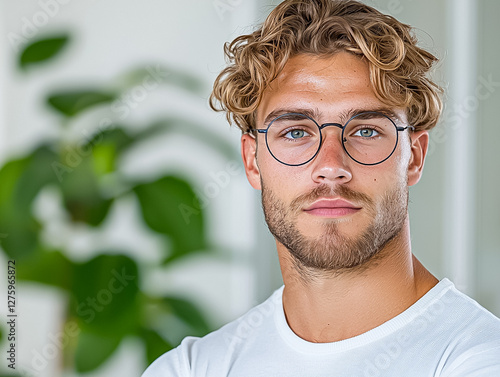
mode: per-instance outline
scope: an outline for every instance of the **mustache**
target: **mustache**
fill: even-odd
[[[365,194],[353,190],[345,186],[341,185],[333,188],[326,184],[323,184],[316,187],[309,192],[301,195],[293,200],[290,205],[290,209],[295,213],[298,213],[307,205],[322,197],[332,197],[337,196],[361,205],[369,207],[373,206],[373,202],[371,198]]]

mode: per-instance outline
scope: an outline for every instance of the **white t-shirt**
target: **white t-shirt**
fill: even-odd
[[[202,338],[186,337],[181,345],[158,358],[144,373],[142,377],[271,377],[278,376],[317,377],[322,376],[337,377],[438,377],[500,377],[500,320],[469,297],[458,291],[448,279],[443,279],[417,302],[398,316],[367,332],[355,337],[333,343],[311,343],[295,335],[286,322],[282,304],[283,287],[274,292],[270,298],[241,317]]]

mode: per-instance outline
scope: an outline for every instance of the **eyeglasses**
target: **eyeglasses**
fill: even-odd
[[[275,118],[271,121],[266,129],[255,129],[259,133],[265,133],[267,147],[271,155],[280,163],[290,166],[299,166],[310,162],[319,152],[323,142],[322,131],[325,127],[332,126],[342,129],[341,138],[343,149],[352,160],[363,165],[377,165],[387,160],[395,151],[398,141],[399,132],[409,128],[414,130],[414,126],[398,127],[390,117],[380,112],[372,111],[366,111],[355,115],[348,120],[344,126],[338,123],[326,123],[319,125],[312,117],[299,113],[286,113]]]

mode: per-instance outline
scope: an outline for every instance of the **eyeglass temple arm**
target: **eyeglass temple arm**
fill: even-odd
[[[409,128],[410,129],[412,130],[410,131],[415,131],[415,127],[413,126],[407,126],[405,127],[396,127],[397,131],[403,131]]]

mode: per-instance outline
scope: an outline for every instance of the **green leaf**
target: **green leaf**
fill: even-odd
[[[175,259],[195,251],[200,251],[206,248],[203,211],[194,192],[189,183],[177,177],[171,176],[166,176],[156,181],[136,186],[134,190],[139,200],[143,217],[147,225],[155,231],[169,236],[172,243],[171,255],[169,255],[168,260]]]
[[[110,125],[107,129],[97,133],[89,140],[83,149],[86,150],[91,150],[94,158],[94,170],[99,175],[103,175],[112,172],[116,170],[116,162],[122,152],[134,141],[131,137],[117,125]]]
[[[78,222],[84,222],[92,226],[97,226],[102,223],[108,213],[114,198],[106,198],[101,191],[99,184],[99,170],[101,167],[92,153],[84,152],[76,146],[65,146],[63,150],[60,160],[56,162],[60,187],[63,197],[63,205],[68,211],[73,221]]]
[[[1,219],[0,220],[0,245],[7,255],[11,258],[17,260],[21,260],[29,257],[35,253],[38,246],[38,233],[40,229],[40,225],[36,220],[31,217],[13,216],[8,214],[4,216],[3,210],[0,214]]]
[[[27,167],[33,159],[29,156],[24,158],[7,162],[0,170],[0,180],[2,183],[0,186],[0,206],[6,206],[13,200],[15,195],[17,195],[18,183],[19,179],[23,174]]]
[[[17,278],[20,280],[33,281],[58,287],[67,290],[71,289],[73,273],[74,271],[74,264],[58,251],[47,251],[44,250],[34,253],[33,257],[25,261],[21,261],[17,270]]]
[[[111,336],[82,330],[78,338],[78,342],[75,353],[75,365],[77,372],[82,373],[92,371],[100,366],[115,352],[122,340],[122,336]]]
[[[34,151],[29,157],[29,164],[26,165],[22,174],[17,181],[14,196],[17,210],[21,210],[27,212],[31,211],[32,203],[42,188],[46,185],[55,183],[57,178],[52,168],[52,164],[57,158],[57,154],[47,146],[41,146]]]
[[[84,222],[92,226],[98,226],[105,219],[114,200],[113,193],[119,192],[122,188],[119,180],[103,180],[104,176],[116,171],[116,163],[121,154],[132,142],[132,138],[122,130],[111,125],[92,136],[83,145],[77,143],[62,146],[60,158],[52,165],[57,175],[63,196],[63,203],[74,222]]]
[[[69,37],[66,35],[64,36],[56,37],[39,40],[32,43],[25,47],[20,55],[19,62],[19,66],[22,68],[26,68],[27,66],[37,64],[49,60],[57,55],[69,41]]]
[[[72,117],[87,109],[99,104],[108,103],[112,101],[116,98],[115,94],[97,90],[71,90],[69,91],[56,93],[49,96],[47,102],[51,107],[68,117]]]
[[[37,238],[38,224],[26,209],[27,205],[31,206],[31,200],[27,203],[22,204],[22,208],[17,209],[18,186],[20,179],[25,173],[33,158],[29,156],[22,159],[11,161],[5,164],[0,170],[0,204],[0,245],[9,257],[18,259],[33,253],[37,246]]]
[[[58,157],[51,149],[46,146],[41,146],[35,150],[29,155],[20,159],[9,161],[0,169],[0,199],[0,206],[14,205],[18,212],[26,213],[30,211],[32,202],[43,186],[50,183],[55,182],[56,178],[51,168],[51,163]]]
[[[146,346],[146,356],[148,365],[152,363],[155,360],[164,353],[172,349],[174,345],[172,345],[164,339],[156,332],[148,329],[141,329],[140,334]]]
[[[122,129],[120,125],[110,125],[107,129],[100,132],[94,135],[92,139],[88,144],[92,144],[93,146],[107,144],[113,145],[116,149],[120,151],[129,146],[133,142],[133,138],[126,132]]]
[[[121,255],[110,255],[102,254],[85,263],[76,265],[75,270],[72,290],[74,298],[72,308],[82,327],[103,335],[115,337],[122,336],[134,332],[138,325],[139,317],[137,300],[139,275],[136,263],[128,257]]]
[[[192,329],[192,333],[189,335],[198,336],[203,336],[210,332],[210,328],[201,311],[194,304],[189,301],[182,298],[169,296],[171,297],[164,297],[163,301],[172,312]]]
[[[33,217],[32,212],[33,202],[41,189],[48,184],[55,182],[56,177],[51,168],[51,163],[56,159],[56,155],[47,146],[42,146],[26,157],[8,162],[0,169],[0,240],[1,246],[10,257],[17,259],[27,257],[35,252],[38,246],[38,233],[41,227]]]

